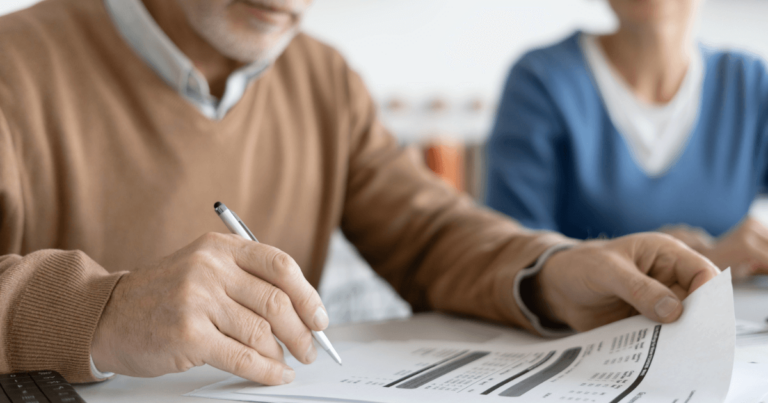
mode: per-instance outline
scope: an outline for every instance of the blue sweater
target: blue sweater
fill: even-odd
[[[757,193],[765,186],[768,160],[768,75],[764,62],[750,55],[702,48],[705,70],[699,119],[680,158],[661,176],[649,177],[636,163],[627,144],[610,119],[578,42],[578,33],[555,45],[528,53],[514,66],[508,78],[488,147],[488,181],[487,204],[498,211],[508,214],[529,228],[555,230],[574,238],[612,237],[656,229],[667,224],[686,224],[699,227],[718,237],[744,218]]]

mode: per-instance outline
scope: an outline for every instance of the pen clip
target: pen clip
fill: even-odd
[[[257,238],[255,236],[234,211],[230,210],[229,210],[243,229],[249,236],[250,237],[252,241],[259,242]]]

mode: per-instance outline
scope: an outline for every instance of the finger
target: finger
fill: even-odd
[[[670,289],[678,299],[682,301],[682,300],[686,298],[687,294],[687,291],[678,284],[674,284],[668,288],[670,288]]]
[[[645,274],[629,263],[604,271],[603,275],[599,276],[600,285],[603,289],[612,291],[617,296],[633,307],[641,314],[657,322],[666,323],[675,321],[682,313],[682,305],[679,299],[671,289]]]
[[[292,382],[295,377],[295,372],[288,366],[273,359],[261,356],[257,351],[217,332],[218,337],[211,341],[205,362],[214,367],[246,379],[266,385],[280,385]]]
[[[329,321],[327,313],[317,292],[306,279],[298,265],[289,255],[276,248],[267,245],[254,243],[249,241],[243,241],[235,253],[235,260],[238,266],[252,274],[272,284],[287,294],[300,318],[311,330],[324,330],[328,325]]]
[[[719,274],[720,270],[706,258],[673,238],[665,235],[655,234],[655,235],[642,237],[636,262],[643,272],[669,286],[676,283],[686,290],[688,295]]]
[[[756,266],[768,267],[768,240],[767,240],[755,235],[747,239],[745,246],[749,255],[748,258],[756,263],[755,267]]]
[[[217,307],[216,311],[211,313],[211,320],[218,329],[222,333],[257,351],[260,355],[280,361],[284,361],[283,351],[273,335],[271,326],[268,321],[234,301],[231,300],[222,307]]]
[[[764,239],[768,239],[768,228],[759,221],[753,218],[748,218],[742,225],[750,232],[759,236]]]
[[[754,275],[768,275],[768,267],[762,266],[758,266],[753,268],[752,273]]]
[[[755,262],[753,262],[748,265],[748,270],[749,274],[753,275],[760,274],[768,274],[768,266]]]
[[[317,351],[312,340],[312,336],[310,330],[299,317],[288,295],[277,287],[241,270],[235,270],[232,283],[226,286],[226,292],[232,299],[263,318],[271,325],[272,333],[284,343],[294,357],[303,363],[308,364],[314,362],[317,356]]]
[[[730,266],[732,279],[735,281],[743,280],[755,274],[755,268],[759,266],[755,263],[750,261],[745,263],[738,263]]]

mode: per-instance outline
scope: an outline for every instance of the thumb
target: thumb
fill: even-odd
[[[604,277],[613,288],[617,296],[633,307],[641,314],[655,321],[663,323],[671,323],[679,318],[683,310],[681,302],[672,290],[663,284],[643,273],[633,266],[611,271],[614,275]]]

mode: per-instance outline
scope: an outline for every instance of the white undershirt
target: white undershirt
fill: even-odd
[[[698,120],[704,76],[704,66],[703,57],[698,46],[692,46],[692,58],[684,80],[677,93],[671,101],[662,105],[650,105],[638,99],[621,76],[610,64],[595,36],[588,34],[580,34],[580,44],[588,65],[592,73],[610,118],[619,133],[624,137],[637,164],[650,177],[662,176],[677,160],[685,148],[688,140]]]

